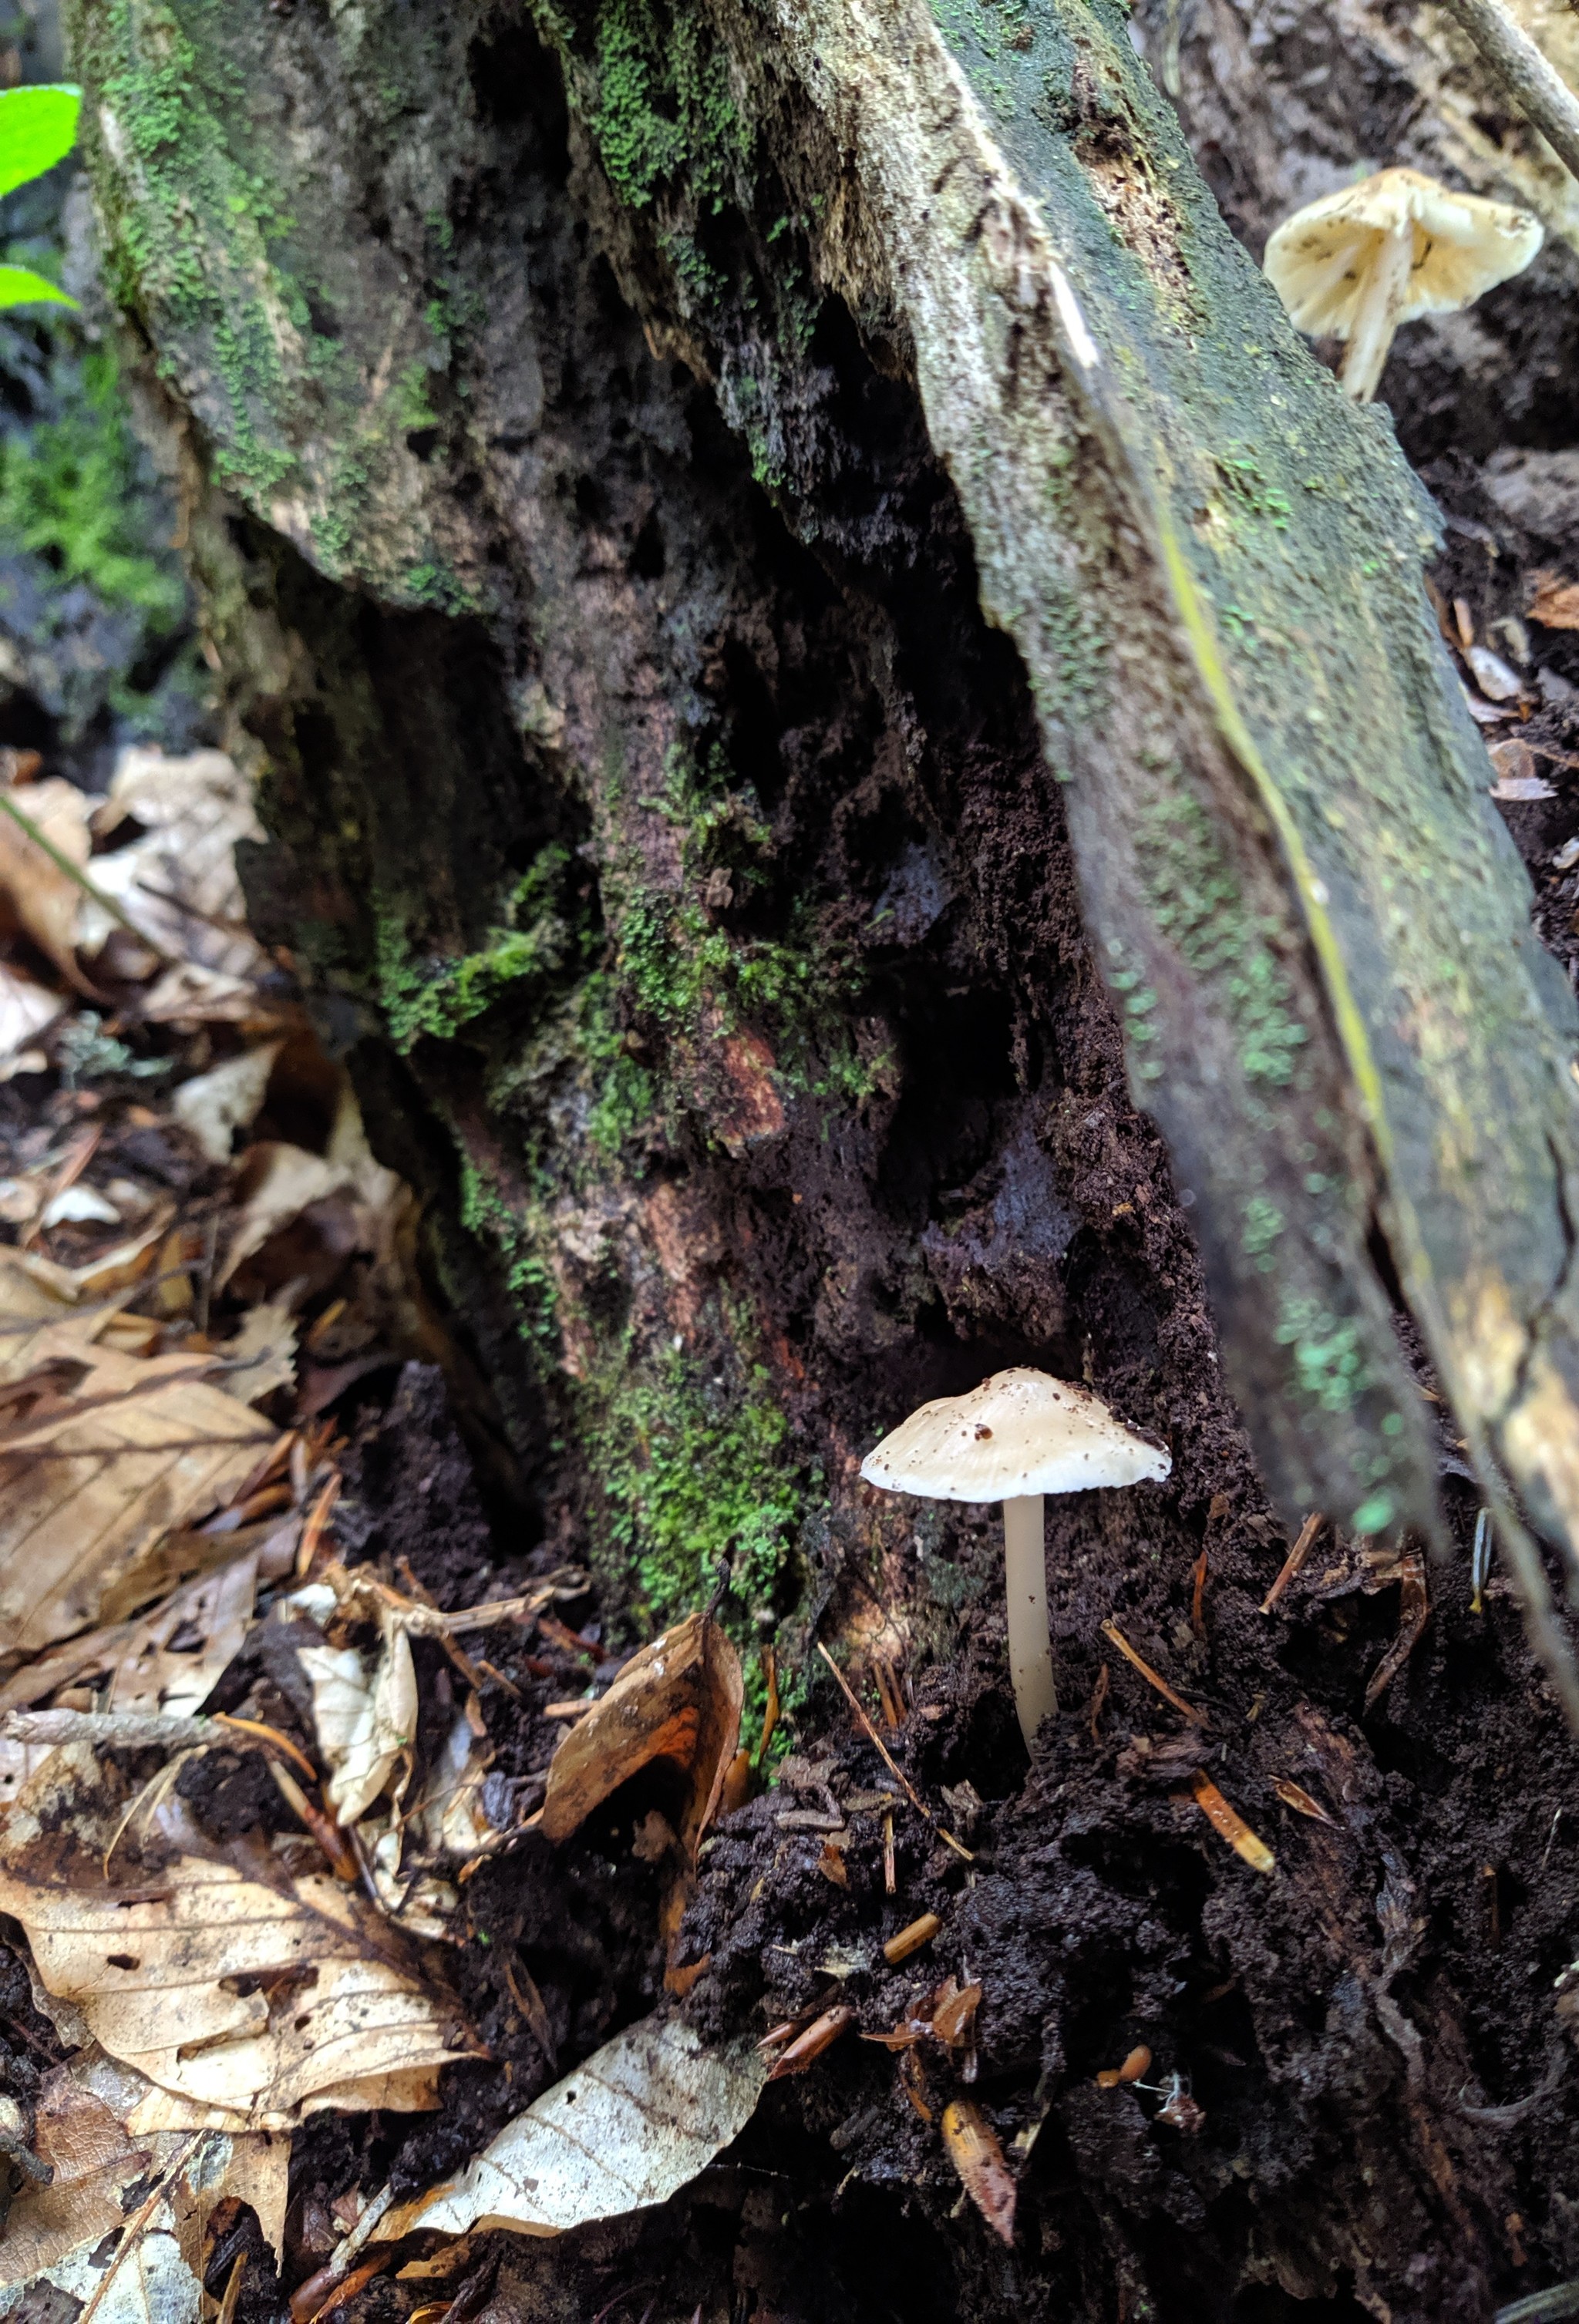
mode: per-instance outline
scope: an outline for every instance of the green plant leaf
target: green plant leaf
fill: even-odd
[[[0,264],[0,309],[32,302],[49,302],[75,308],[78,303],[72,296],[30,268],[10,264]]]
[[[45,172],[69,152],[75,140],[82,92],[73,85],[45,85],[0,92],[0,197]]]

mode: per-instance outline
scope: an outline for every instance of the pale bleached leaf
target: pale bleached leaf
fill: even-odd
[[[314,1722],[322,1761],[331,1770],[326,1788],[326,1799],[342,1826],[353,1826],[383,1793],[416,1734],[418,1713],[417,1684],[409,1638],[395,1618],[383,1617],[378,1654],[372,1666],[357,1649],[308,1646],[298,1649],[298,1658],[312,1687]]]
[[[226,1394],[245,1404],[256,1405],[281,1388],[293,1385],[299,1327],[288,1307],[282,1302],[267,1302],[247,1312],[239,1329],[225,1344],[220,1351],[226,1369],[217,1382]]]
[[[38,1070],[45,1061],[33,1046],[42,1032],[60,1016],[65,1004],[60,998],[7,963],[0,962],[0,1083],[11,1080],[18,1071]]]
[[[212,1164],[226,1165],[232,1157],[237,1132],[249,1129],[262,1108],[281,1042],[273,1041],[244,1052],[180,1084],[171,1101],[171,1112]]]
[[[0,1834],[0,1907],[23,1923],[38,1975],[50,1992],[74,2004],[102,2048],[176,2098],[254,2129],[284,2129],[322,2107],[349,2110],[436,2102],[434,2078],[440,2066],[477,2051],[452,1997],[434,1990],[358,1889],[310,1872],[293,1877],[259,1844],[244,1872],[233,1862],[187,1852],[183,1803],[168,1794],[155,1819],[176,1851],[161,1862],[155,1889],[118,1855],[106,1880],[104,1861],[125,1819],[118,1782],[99,1767],[92,1744],[74,1740],[55,1751],[12,1804]]]
[[[144,1711],[185,1718],[196,1712],[242,1646],[252,1617],[258,1577],[258,1560],[255,1551],[182,1586],[153,1613],[131,1625],[131,1635],[115,1664],[106,1708],[111,1711]]]
[[[258,966],[262,950],[247,929],[245,908],[234,858],[236,841],[262,839],[246,778],[223,752],[209,750],[171,758],[157,749],[134,745],[120,752],[106,799],[95,805],[93,832],[102,842],[130,816],[140,828],[137,837],[93,861],[94,880],[162,953],[227,975],[245,975]],[[109,932],[104,915],[88,908],[82,938],[91,946]]]
[[[679,2017],[657,2014],[623,2031],[544,2094],[495,2137],[461,2176],[418,2202],[387,2213],[378,2233],[386,2239],[418,2227],[458,2236],[478,2227],[505,2227],[547,2236],[666,2201],[703,2171],[751,2119],[766,2079],[766,2065],[749,2043],[713,2048]]]

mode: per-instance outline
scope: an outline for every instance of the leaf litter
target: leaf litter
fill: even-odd
[[[35,2008],[67,2054],[38,2081],[0,2265],[0,2309],[27,2286],[68,2297],[93,2324],[228,2323],[284,2266],[296,2307],[345,2304],[420,2210],[420,2248],[494,2224],[537,2236],[661,2203],[706,2168],[751,2117],[770,2068],[751,2044],[707,2043],[670,1997],[559,2073],[567,2024],[520,1953],[499,1966],[539,2090],[457,2174],[337,2210],[326,2246],[320,2211],[287,2209],[292,2149],[329,2117],[432,2120],[447,2070],[490,2059],[457,1984],[484,1868],[524,1846],[574,1851],[626,1784],[660,1784],[637,1853],[652,1868],[651,1952],[676,1995],[706,1973],[706,1960],[677,1966],[679,1924],[738,1750],[743,1680],[736,1651],[709,1616],[697,1611],[621,1663],[587,1629],[587,1577],[547,1559],[440,1603],[407,1563],[360,1563],[340,1408],[379,1412],[402,1366],[446,1355],[414,1271],[416,1201],[370,1151],[346,1075],[319,1051],[281,967],[246,928],[233,848],[256,833],[247,788],[221,754],[128,752],[100,801],[58,779],[20,784],[0,835],[0,1080],[27,1090],[1,1186],[0,1396],[0,1908],[21,1931]],[[580,1686],[596,1685],[577,1722],[553,1720],[572,1670]],[[521,1720],[540,1737],[536,1774],[520,1771]],[[353,2264],[381,2214],[375,2256]]]

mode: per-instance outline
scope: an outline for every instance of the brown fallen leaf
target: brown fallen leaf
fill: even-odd
[[[1275,1795],[1285,1804],[1302,1816],[1332,1826],[1335,1821],[1309,1793],[1288,1776],[1279,1776],[1274,1780],[1272,1786]]]
[[[657,1760],[671,1761],[688,1779],[687,1797],[676,1831],[689,1860],[712,1814],[737,1744],[743,1689],[738,1655],[727,1637],[708,1616],[697,1612],[656,1638],[628,1662],[608,1691],[566,1735],[550,1763],[540,1825],[548,1839],[558,1841],[569,1837],[601,1802],[639,1770]]]
[[[90,1336],[97,1318],[20,1329],[28,1360],[18,1370],[18,1339],[0,1340],[0,1379],[12,1387],[50,1365],[73,1367],[79,1375],[69,1396],[41,1416],[0,1428],[0,1650],[36,1651],[93,1624],[106,1598],[176,1528],[215,1509],[246,1478],[276,1433],[270,1424],[203,1379],[200,1360],[176,1357],[137,1358],[97,1345]],[[0,1274],[0,1293],[14,1314],[13,1283]]]
[[[87,899],[82,886],[9,814],[0,814],[0,922],[24,932],[78,992],[94,998],[94,990],[77,958],[79,923]],[[37,833],[69,862],[86,873],[91,849],[88,817],[94,800],[61,777],[26,785],[15,803]]]
[[[148,1711],[180,1717],[195,1713],[241,1647],[252,1618],[258,1576],[258,1556],[254,1550],[180,1588],[155,1611],[127,1626],[129,1635],[110,1666],[113,1674],[106,1708],[111,1711]]]
[[[392,1259],[402,1227],[414,1208],[414,1197],[397,1175],[380,1165],[371,1153],[349,1081],[343,1079],[327,1151],[321,1156],[288,1143],[263,1140],[250,1147],[237,1171],[235,1221],[216,1287],[226,1286],[248,1262],[261,1262],[269,1244],[312,1214],[335,1247],[329,1255],[336,1263],[357,1249],[387,1264]]]
[[[133,2141],[109,2104],[85,2084],[73,2066],[60,2065],[48,2072],[36,2095],[33,2152],[53,2175],[46,2185],[27,2185],[13,2201],[0,2244],[0,2285],[21,2283],[51,2267],[78,2248],[120,2229],[124,2222],[121,2193],[144,2173],[151,2159],[150,2144]]]
[[[1423,1552],[1412,1544],[1404,1549],[1397,1563],[1396,1577],[1400,1583],[1399,1626],[1396,1636],[1373,1671],[1365,1689],[1364,1708],[1369,1712],[1407,1663],[1429,1618],[1429,1603]]]
[[[79,2010],[95,2040],[155,2085],[160,2127],[284,2129],[318,2108],[416,2110],[437,2104],[436,2074],[444,2063],[480,2053],[452,1998],[425,1983],[399,1940],[356,1891],[318,1873],[292,1877],[261,1847],[248,1859],[248,1869],[191,1850],[200,1843],[180,1799],[167,1792],[153,1819],[168,1857],[138,1882],[125,1843],[115,1858],[116,1879],[106,1880],[104,1860],[126,1816],[119,1779],[100,1767],[90,1742],[61,1745],[22,1789],[0,1829],[0,1908],[22,1922],[42,1986]]]
[[[94,838],[101,844],[131,819],[138,835],[92,862],[96,885],[160,951],[222,974],[245,975],[256,970],[264,956],[247,927],[245,908],[235,862],[235,843],[263,839],[246,776],[221,751],[207,750],[170,757],[156,748],[132,745],[119,754],[106,798],[88,801]],[[91,948],[104,938],[88,913],[80,939]]]
[[[321,1757],[329,1773],[325,1801],[343,1828],[356,1824],[383,1792],[416,1735],[419,1707],[415,1672],[408,1633],[387,1610],[382,1615],[380,1647],[373,1664],[355,1646],[303,1646],[296,1655],[311,1688],[314,1722]]]
[[[263,1106],[271,1073],[282,1043],[277,1040],[245,1051],[180,1084],[171,1099],[171,1113],[210,1162],[222,1166],[230,1163],[237,1133],[250,1129]]]
[[[1533,573],[1534,592],[1528,609],[1529,618],[1541,626],[1550,629],[1579,630],[1579,584],[1568,580],[1553,569],[1544,568]]]
[[[298,1324],[283,1303],[266,1302],[246,1313],[238,1330],[218,1351],[225,1368],[215,1382],[227,1394],[246,1405],[257,1405],[277,1390],[295,1384]]]
[[[979,2108],[969,2101],[955,2099],[945,2106],[941,2125],[945,2147],[967,2194],[993,2232],[1008,2246],[1012,2246],[1017,2189],[996,2135]]]

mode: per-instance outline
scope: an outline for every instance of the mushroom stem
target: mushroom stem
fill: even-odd
[[[1346,353],[1338,374],[1344,392],[1355,401],[1367,402],[1374,396],[1394,337],[1408,285],[1413,256],[1414,229],[1412,221],[1406,221],[1399,229],[1382,235],[1377,254],[1359,295]]]
[[[1012,1686],[1019,1719],[1028,1748],[1033,1748],[1039,1722],[1057,1711],[1057,1702],[1053,1674],[1047,1601],[1043,1495],[1007,1498],[1003,1503],[1008,1645]]]

